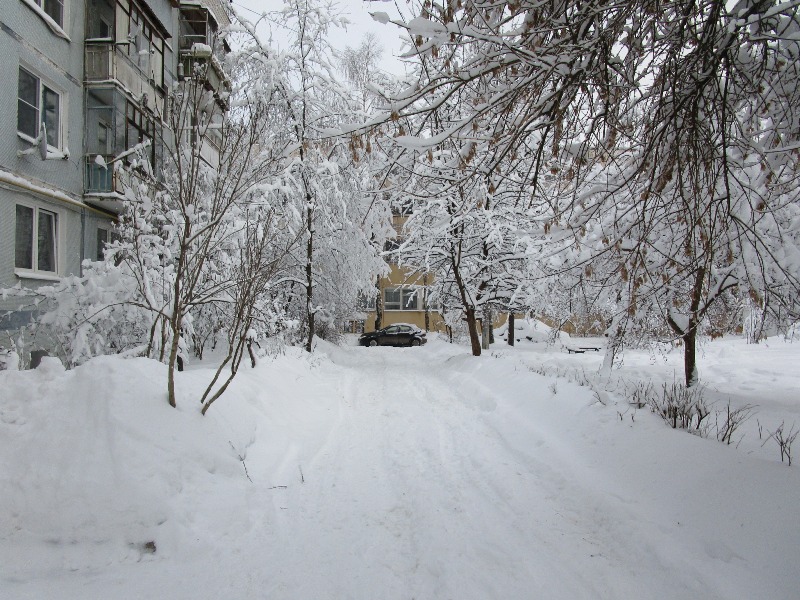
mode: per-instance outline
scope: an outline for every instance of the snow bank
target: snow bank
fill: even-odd
[[[0,404],[0,456],[5,467],[0,474],[0,487],[14,492],[3,495],[0,528],[7,536],[0,545],[0,560],[7,574],[20,578],[65,567],[81,569],[140,559],[149,542],[157,541],[159,551],[170,552],[187,533],[180,500],[188,481],[202,487],[215,471],[232,480],[242,467],[224,448],[226,441],[192,410],[171,410],[164,399],[165,367],[142,358],[129,361],[102,357],[67,373],[56,359],[46,357],[38,370],[2,373],[3,400]]]
[[[18,581],[54,576],[65,571],[84,572],[156,559],[179,560],[193,554],[204,555],[218,546],[209,536],[209,529],[232,536],[248,528],[250,514],[246,505],[250,486],[242,462],[266,422],[272,430],[260,440],[258,465],[277,470],[277,462],[307,435],[315,441],[325,417],[285,411],[287,397],[295,396],[298,410],[310,399],[291,389],[295,379],[309,374],[309,362],[283,356],[255,370],[245,370],[205,417],[200,416],[198,399],[212,371],[203,368],[178,374],[178,410],[168,407],[165,394],[166,368],[156,361],[99,357],[69,372],[55,358],[45,358],[40,368],[30,371],[0,371],[0,484],[0,576]],[[214,497],[224,496],[225,506],[214,505]],[[267,380],[279,370],[282,376],[271,383]],[[324,402],[315,401],[318,409],[325,413]],[[291,441],[281,431],[292,431]]]

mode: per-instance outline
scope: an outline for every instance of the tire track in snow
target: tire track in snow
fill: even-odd
[[[506,439],[508,424],[495,414],[501,399],[475,377],[465,376],[469,385],[453,385],[453,370],[427,349],[345,348],[334,359],[340,371],[338,387],[339,413],[325,441],[305,466],[305,482],[288,493],[288,510],[281,513],[284,554],[270,598],[528,598],[534,590],[547,590],[544,596],[560,598],[649,597],[638,581],[640,571],[624,552],[637,549],[657,557],[659,552],[648,540],[630,542],[637,532],[623,509],[581,481],[585,471],[551,434],[532,425],[522,429],[528,436],[522,449],[520,441]],[[701,584],[699,579],[685,589],[676,589],[676,597],[692,597]],[[293,537],[318,540],[313,547],[298,548],[290,542]],[[674,567],[666,564],[664,576]]]

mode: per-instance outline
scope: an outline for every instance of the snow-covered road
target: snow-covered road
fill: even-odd
[[[638,457],[624,439],[618,452],[613,438],[630,436],[630,427],[620,427],[616,413],[595,403],[589,391],[520,371],[522,365],[504,364],[505,381],[490,364],[440,347],[419,349],[349,348],[330,354],[340,370],[337,383],[338,411],[328,438],[300,467],[286,465],[289,480],[293,468],[302,469],[305,483],[288,488],[276,515],[284,541],[269,560],[282,575],[269,585],[269,598],[753,598],[777,583],[760,574],[756,580],[735,576],[753,548],[738,549],[727,533],[729,511],[705,503],[725,502],[726,489],[733,496],[744,482],[723,482],[718,495],[703,490],[687,498],[686,482],[705,478],[713,466],[693,468],[681,463],[681,455],[692,461],[692,448],[662,458],[644,447]],[[710,444],[693,438],[676,439],[657,422],[656,435],[667,442]],[[746,509],[763,511],[755,497]],[[747,527],[757,538],[768,533]],[[311,545],[291,543],[295,540],[314,540]],[[711,443],[711,454],[722,449]]]
[[[99,386],[112,395],[107,415],[88,425],[55,402],[40,407],[40,417],[56,420],[64,438],[26,453],[34,465],[53,460],[84,465],[73,474],[91,511],[112,513],[91,518],[62,499],[25,495],[37,469],[11,470],[20,491],[11,506],[10,532],[0,535],[0,598],[137,598],[394,599],[795,598],[800,580],[796,571],[800,534],[797,516],[800,470],[745,455],[720,444],[667,429],[649,412],[620,416],[615,407],[599,404],[589,389],[531,373],[523,355],[471,357],[466,350],[434,339],[427,347],[406,349],[321,346],[314,359],[287,356],[241,375],[234,390],[202,420],[187,401],[175,411],[158,402],[141,402],[150,389],[143,383],[161,367],[140,363],[154,372],[124,374],[131,362],[110,363],[113,378],[95,367],[35,381],[39,394],[54,389],[80,403],[79,395]],[[71,436],[94,439],[92,456],[70,456]],[[114,473],[116,500],[95,474]],[[199,385],[190,371],[181,381],[186,397]],[[37,374],[23,374],[8,382],[23,390]],[[157,553],[144,552],[140,543],[153,537]],[[25,445],[20,433],[13,448]]]

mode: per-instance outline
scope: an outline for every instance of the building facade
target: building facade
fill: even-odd
[[[202,71],[206,88],[217,92],[229,85],[217,56],[225,50],[215,37],[220,27],[230,23],[225,5],[218,0],[3,0],[0,16],[0,75],[12,90],[0,96],[0,288],[35,287],[56,282],[67,275],[81,275],[83,260],[100,258],[123,206],[122,186],[113,165],[135,146],[145,143],[153,176],[158,177],[162,164],[163,143],[177,138],[169,126],[169,91],[175,82],[198,73],[197,63],[208,63]],[[13,345],[16,333],[32,320],[32,311],[10,297],[0,301],[0,348]],[[212,137],[202,149],[204,159],[213,163],[219,155]]]
[[[390,267],[390,273],[378,280],[376,298],[370,299],[367,307],[365,320],[358,322],[360,331],[374,331],[379,310],[381,315],[380,328],[399,323],[407,323],[412,324],[426,331],[446,332],[446,327],[437,302],[429,296],[429,286],[434,282],[435,274],[422,272],[397,265],[397,258],[390,253],[399,247],[403,238],[403,228],[407,217],[396,211],[392,218],[392,223],[396,233],[396,237],[388,241],[385,247],[386,257]]]

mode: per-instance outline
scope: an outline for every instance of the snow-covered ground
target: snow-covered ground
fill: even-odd
[[[529,342],[510,349],[500,341],[480,359],[470,356],[467,348],[432,339],[426,347],[409,349],[337,347],[321,342],[311,357],[294,348],[243,372],[204,418],[196,401],[210,371],[200,366],[180,374],[178,410],[165,403],[163,365],[142,359],[100,358],[68,373],[52,360],[32,372],[0,372],[0,598],[355,599],[798,598],[800,467],[780,463],[777,447],[762,446],[751,427],[737,448],[670,429],[647,410],[633,411],[616,390],[637,377],[671,382],[681,356],[628,352],[616,380],[603,384],[601,404],[592,388],[568,381],[575,370],[593,375],[603,357],[597,353],[567,354],[560,346]],[[757,404],[760,421],[768,428],[781,419],[800,424],[799,345],[775,340],[753,347],[735,339],[706,343],[699,368],[710,392],[738,404]],[[549,370],[568,377],[543,376],[533,371]]]

